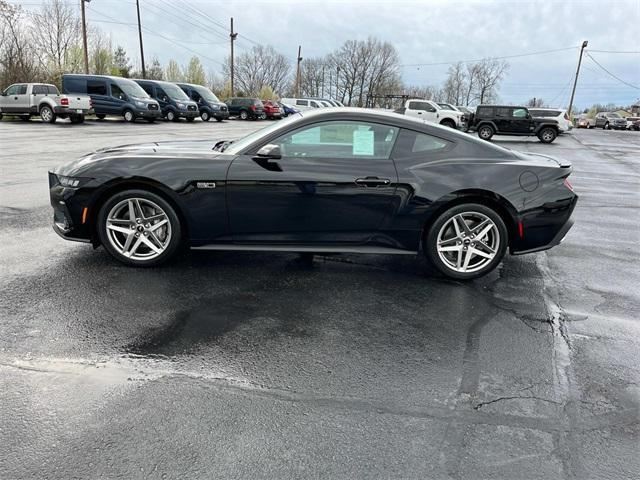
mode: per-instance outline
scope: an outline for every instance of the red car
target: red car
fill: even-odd
[[[262,101],[264,108],[264,118],[273,119],[279,119],[282,117],[282,113],[277,103],[267,100]]]

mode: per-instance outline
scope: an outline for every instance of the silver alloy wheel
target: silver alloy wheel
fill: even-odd
[[[145,261],[155,259],[164,252],[171,240],[171,224],[165,211],[155,203],[147,199],[141,198],[131,198],[119,201],[110,211],[106,220],[107,235],[110,243],[121,255],[139,261]]]
[[[489,127],[481,127],[479,134],[481,138],[486,139],[490,138],[492,134],[492,129]]]
[[[166,118],[170,121],[174,121],[175,120],[175,116],[174,112],[170,110],[167,114]]]
[[[201,115],[202,120],[205,121],[209,121],[210,117],[209,113],[207,111],[203,111]]]
[[[127,110],[124,114],[124,117],[125,121],[130,122],[132,122],[134,118],[133,114],[131,111]]]
[[[437,237],[437,251],[440,258],[447,267],[456,272],[465,273],[475,272],[487,266],[495,257],[500,249],[500,235],[496,224],[487,216],[479,212],[469,211],[454,215],[441,227]]]
[[[52,110],[48,107],[43,107],[41,110],[40,114],[41,118],[44,122],[50,122],[52,118]]]
[[[545,141],[549,141],[553,140],[554,136],[553,131],[549,129],[545,129],[542,134],[542,139]]]
[[[245,120],[248,118],[248,115],[246,111],[242,110],[240,113],[240,119]]]

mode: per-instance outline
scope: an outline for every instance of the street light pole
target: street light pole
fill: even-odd
[[[138,25],[139,34],[140,48],[141,59],[142,75],[143,79],[146,78],[146,74],[144,57],[143,44],[141,25],[140,15],[139,0],[136,0],[137,13]]]
[[[588,41],[584,40],[582,44],[580,52],[579,60],[575,77],[574,83],[568,108],[568,113],[571,122],[572,120],[572,110],[575,92],[577,84],[582,58],[584,49],[588,46]]]
[[[89,74],[88,48],[87,45],[87,31],[86,27],[85,6],[85,2],[89,2],[92,0],[81,0],[81,8],[82,30],[83,36],[84,58],[85,74]]]
[[[234,42],[238,34],[234,32],[234,27],[233,17],[230,18],[230,40],[231,44],[230,59],[230,92],[232,98],[234,95]]]
[[[296,70],[295,91],[295,97],[299,97],[300,74],[300,64],[302,60],[301,53],[301,46],[299,46],[298,49],[297,61]]]

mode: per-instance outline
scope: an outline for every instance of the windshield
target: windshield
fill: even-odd
[[[208,88],[201,86],[199,86],[194,88],[197,92],[204,100],[212,102],[216,102],[221,103],[217,96],[210,90]]]
[[[262,137],[267,135],[281,128],[286,128],[289,124],[302,118],[302,114],[298,113],[299,114],[294,114],[286,119],[278,122],[254,132],[228,145],[224,150],[224,152],[234,155],[239,153],[251,144]]]
[[[614,118],[621,118],[619,114],[615,113],[610,113],[606,115],[609,117]]]
[[[142,98],[150,98],[148,94],[136,83],[130,80],[118,79],[118,86],[128,95],[133,97]]]
[[[162,83],[162,87],[166,94],[172,99],[178,101],[188,101],[189,98],[184,91],[175,85],[168,83]]]

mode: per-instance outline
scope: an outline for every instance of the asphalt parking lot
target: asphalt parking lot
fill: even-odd
[[[513,149],[557,155],[573,161],[572,183],[580,199],[574,215],[576,222],[563,244],[547,252],[507,258],[499,269],[483,279],[463,284],[445,279],[433,272],[422,259],[358,255],[316,256],[312,264],[292,254],[189,252],[166,268],[137,270],[117,264],[104,250],[61,240],[52,230],[46,170],[99,147],[147,141],[237,137],[269,122],[126,124],[116,121],[48,125],[35,121],[0,122],[1,313],[0,336],[0,478],[265,478],[640,479],[640,268],[640,132],[579,130],[545,145],[534,139],[496,137],[496,141]]]

